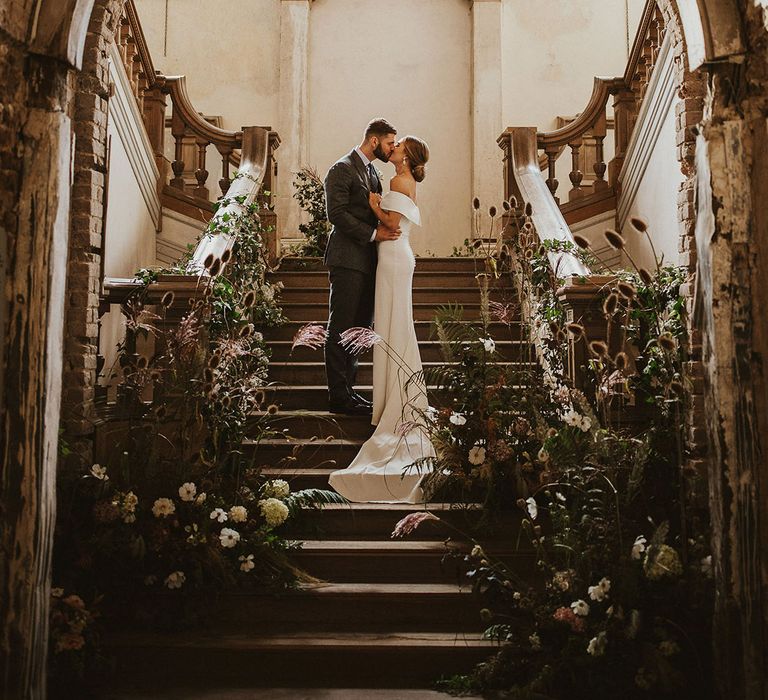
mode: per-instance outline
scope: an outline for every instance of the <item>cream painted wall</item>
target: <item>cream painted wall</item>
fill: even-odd
[[[471,104],[472,18],[470,0],[323,0],[313,0],[309,13],[308,68],[308,163],[322,172],[359,141],[362,128],[370,117],[381,114],[392,120],[403,133],[412,132],[428,140],[432,151],[430,170],[419,194],[425,225],[414,241],[416,252],[445,254],[471,234],[470,221],[472,142]],[[190,95],[196,108],[205,114],[220,114],[227,129],[248,124],[278,124],[280,55],[280,0],[168,0],[167,53],[164,57],[166,0],[135,0],[157,69],[187,75]],[[594,74],[617,75],[623,72],[627,56],[627,23],[631,42],[644,0],[502,0],[502,117],[504,125],[535,125],[549,130],[557,115],[573,115],[582,109],[589,98]],[[561,183],[568,182],[566,162],[557,169]],[[389,179],[392,166],[378,165]],[[494,143],[498,135],[489,133],[486,137]]]
[[[400,135],[412,133],[428,141],[431,153],[427,177],[419,188],[418,197],[424,226],[411,238],[416,253],[446,253],[470,235],[471,167],[471,127],[469,107],[471,19],[467,0],[389,0],[384,11],[380,0],[358,0],[354,3],[335,0],[316,0],[311,9],[309,83],[309,159],[324,174],[332,163],[359,143],[368,119],[381,115],[393,122]],[[378,169],[384,173],[385,186],[395,171],[391,165],[377,162]]]
[[[614,77],[623,74],[628,59],[627,26],[631,45],[646,0],[535,0],[503,0],[503,119],[506,126],[536,126],[542,130],[554,129],[556,116],[574,116],[585,107],[591,94],[594,76]]]
[[[676,155],[675,101],[673,100],[665,117],[657,140],[647,164],[647,168],[637,191],[632,200],[627,217],[627,222],[623,225],[622,232],[628,243],[628,249],[636,264],[650,268],[654,266],[653,256],[647,240],[644,236],[639,236],[629,225],[628,221],[631,216],[643,216],[649,223],[649,230],[658,256],[662,255],[666,264],[678,264],[678,244],[680,237],[680,226],[678,221],[677,194],[684,179]]]
[[[108,137],[110,146],[109,195],[105,226],[105,240],[104,273],[106,277],[119,277],[132,278],[138,269],[155,266],[155,226],[129,160],[125,145],[111,120],[108,127]],[[124,333],[124,321],[119,310],[115,309],[101,317],[100,352],[105,358],[105,374],[108,374],[115,360],[117,343],[122,340]],[[107,377],[99,377],[99,383],[108,384]]]
[[[136,0],[136,5],[155,67],[168,75],[186,74],[189,94],[195,108],[205,114],[223,116],[223,128],[236,130],[243,126],[272,126],[277,115],[277,105],[279,58],[279,0],[168,0],[167,51],[164,56],[166,0]]]

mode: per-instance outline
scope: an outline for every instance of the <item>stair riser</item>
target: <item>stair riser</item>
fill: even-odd
[[[424,288],[444,287],[453,289],[466,287],[478,289],[478,282],[473,271],[458,272],[434,272],[416,269],[413,280],[413,289]],[[273,283],[281,282],[287,288],[310,287],[329,287],[329,280],[327,272],[321,271],[313,272],[305,271],[303,272],[280,272],[269,275],[268,280]]]
[[[286,415],[277,413],[270,424],[277,430],[281,431],[294,438],[307,439],[313,436],[317,438],[324,439],[329,436],[336,438],[359,440],[363,441],[369,437],[373,430],[369,416],[348,416],[340,415],[336,418],[319,417],[312,415]],[[251,434],[249,427],[245,435]],[[254,422],[259,419],[253,418]]]
[[[333,469],[342,469],[347,467],[359,450],[359,444],[339,445],[325,444],[321,439],[315,444],[304,446],[298,450],[294,451],[294,445],[287,442],[285,446],[281,445],[260,446],[244,445],[243,449],[247,459],[253,457],[257,465],[264,464],[289,470],[297,467],[306,468],[325,467]]]
[[[265,649],[171,648],[157,647],[114,650],[117,662],[117,678],[142,678],[142,683],[157,689],[170,684],[175,689],[185,682],[190,689],[239,687],[354,688],[428,688],[440,677],[460,673],[469,673],[475,665],[487,659],[496,651],[492,648],[464,646],[459,636],[454,647],[416,649],[409,647],[337,647],[302,649]]]
[[[281,343],[270,342],[271,360],[275,362],[324,362],[323,348],[314,349],[307,347],[297,347],[291,352],[291,344],[287,342]],[[530,346],[518,342],[496,341],[496,353],[499,359],[510,361],[528,360],[534,357]],[[442,362],[444,358],[439,344],[433,342],[423,341],[419,346],[420,356],[423,362]],[[372,353],[367,351],[359,356],[360,362],[371,361]]]
[[[309,303],[305,304],[281,304],[284,315],[290,320],[311,322],[312,321],[328,321],[328,309],[327,304],[313,304]],[[435,318],[439,304],[413,305],[413,316],[414,320],[430,321]],[[463,318],[469,320],[480,320],[479,305],[473,305],[464,305]]]
[[[280,327],[260,329],[268,344],[270,340],[284,341],[292,341],[299,329],[310,321],[306,320],[295,320],[287,323]],[[503,341],[512,340],[517,341],[521,339],[521,327],[519,323],[508,326],[502,323],[494,322],[489,325],[488,330],[489,335],[497,341]],[[418,341],[435,340],[431,318],[414,324]],[[315,319],[315,323],[325,326],[327,319],[327,309],[324,317]]]
[[[414,288],[413,293],[413,303],[418,304],[432,303],[437,305],[444,304],[478,304],[480,296],[478,290],[473,288],[431,289]],[[286,287],[280,294],[279,303],[300,303],[323,304],[327,306],[329,294],[328,290],[323,288],[303,288],[299,287],[291,288]],[[502,301],[508,297],[495,290],[490,293],[491,300]]]
[[[485,270],[483,259],[452,257],[417,257],[416,262],[416,271],[441,272],[481,272]],[[328,271],[320,258],[313,259],[284,257],[281,262],[279,272],[292,271]]]
[[[269,371],[269,380],[281,384],[298,387],[323,384],[327,381],[325,365],[317,363],[308,365],[292,364],[281,366],[271,365]],[[357,381],[361,384],[368,385],[373,383],[373,369],[370,363],[360,363],[357,375]],[[516,367],[521,370],[526,369],[533,370],[534,366],[521,364]],[[403,378],[407,379],[410,373],[406,373]],[[428,370],[429,366],[424,368]]]

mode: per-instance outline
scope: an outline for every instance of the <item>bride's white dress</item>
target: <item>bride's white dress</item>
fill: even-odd
[[[374,346],[373,367],[373,405],[372,424],[377,426],[375,432],[363,445],[349,467],[332,473],[328,481],[336,491],[352,502],[396,502],[417,503],[423,501],[423,493],[419,485],[426,467],[406,469],[419,459],[434,456],[434,450],[427,436],[417,427],[405,428],[414,422],[424,424],[423,416],[428,404],[421,374],[422,366],[413,320],[412,287],[415,259],[409,241],[411,228],[421,224],[420,213],[414,201],[404,194],[392,191],[385,194],[380,203],[381,209],[401,213],[401,236],[397,240],[379,242],[375,292],[374,330],[385,341]],[[418,378],[408,382],[415,373]]]

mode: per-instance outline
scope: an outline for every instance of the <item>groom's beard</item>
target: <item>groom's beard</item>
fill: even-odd
[[[388,162],[390,156],[382,150],[381,145],[377,145],[373,152],[376,158],[384,162]]]

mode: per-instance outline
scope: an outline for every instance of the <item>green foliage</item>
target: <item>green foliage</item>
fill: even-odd
[[[293,183],[295,190],[293,195],[302,210],[307,213],[309,221],[299,225],[299,232],[304,235],[305,240],[292,251],[295,255],[310,257],[323,257],[324,255],[331,226],[327,219],[325,196],[323,182],[316,170],[310,167],[303,167],[297,172]]]

